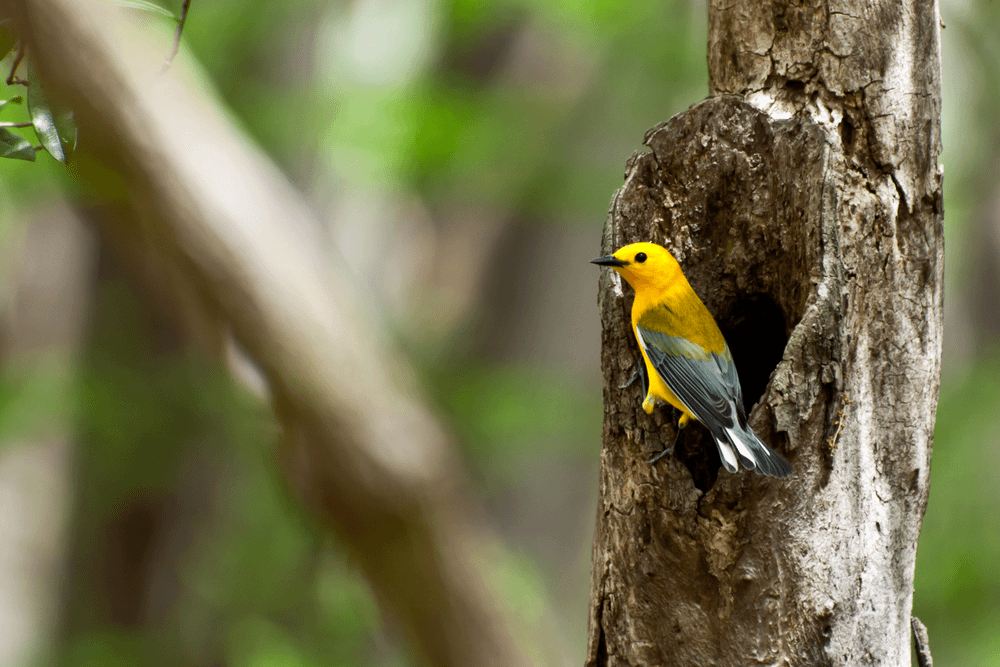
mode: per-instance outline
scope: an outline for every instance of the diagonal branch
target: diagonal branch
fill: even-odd
[[[3,3],[36,57],[52,93],[73,107],[89,154],[80,156],[80,172],[95,188],[120,194],[133,236],[138,230],[159,260],[190,277],[268,377],[275,407],[286,431],[283,456],[290,479],[323,524],[337,532],[366,574],[383,606],[398,620],[419,655],[427,665],[527,665],[525,653],[539,659],[554,649],[528,645],[533,632],[512,629],[513,616],[502,609],[486,583],[486,568],[496,566],[497,540],[473,520],[474,511],[447,434],[413,390],[410,370],[380,338],[355,287],[336,259],[323,252],[318,225],[304,202],[266,157],[235,130],[213,98],[181,79],[179,68],[157,77],[156,50],[140,48],[136,32],[111,25],[116,21],[100,3],[77,0],[12,0]]]

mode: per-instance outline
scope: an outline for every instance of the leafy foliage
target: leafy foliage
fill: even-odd
[[[34,128],[40,142],[53,158],[65,164],[69,164],[76,147],[78,132],[70,109],[54,107],[49,101],[44,91],[41,79],[33,64],[29,63],[29,80],[31,84],[28,89],[27,104]]]
[[[27,111],[30,118],[30,123],[43,148],[54,158],[65,165],[69,164],[75,150],[77,141],[77,130],[71,110],[53,106],[44,92],[39,74],[29,59],[27,67],[28,73]],[[27,139],[5,128],[0,128],[0,157],[35,162],[36,148]],[[25,100],[22,96],[17,95],[5,100],[0,100],[0,111],[12,104],[19,105]],[[10,33],[5,26],[0,26],[0,48],[6,47],[8,57],[11,46],[3,38]],[[21,61],[15,58],[10,65],[12,75]],[[4,123],[9,127],[23,127],[26,123]],[[24,84],[18,80],[14,85]]]
[[[11,132],[3,128],[0,128],[0,157],[23,160],[35,162],[35,151],[30,142],[22,137]]]

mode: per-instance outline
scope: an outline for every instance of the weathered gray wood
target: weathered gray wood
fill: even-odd
[[[632,291],[607,270],[600,281],[605,412],[598,517],[594,551],[587,665],[905,665],[910,661],[910,616],[916,544],[926,499],[941,350],[943,245],[939,150],[940,68],[937,4],[815,1],[801,5],[739,1],[711,4],[709,47],[711,98],[646,133],[647,151],[628,161],[625,184],[613,197],[602,245],[603,254],[631,241],[652,240],[670,247],[731,343],[756,432],[788,458],[796,472],[786,481],[722,471],[709,435],[698,425],[683,432],[675,454],[654,467],[645,460],[674,439],[676,414],[667,408],[645,416],[640,387],[619,388],[636,368],[638,352],[628,325]]]
[[[914,615],[911,619],[911,628],[914,636],[915,650],[917,661],[917,667],[933,667],[933,661],[929,646],[929,640],[926,626]]]

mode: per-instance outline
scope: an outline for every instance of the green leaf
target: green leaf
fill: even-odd
[[[0,157],[30,161],[35,161],[35,151],[30,142],[19,135],[14,134],[5,129],[0,128]]]
[[[20,96],[16,96],[8,100],[0,100],[0,111],[8,104],[15,104],[19,105],[23,102],[23,98]]]
[[[29,61],[28,74],[30,82],[27,99],[30,116],[40,143],[54,158],[65,164],[70,162],[77,143],[77,130],[71,110],[51,106],[42,87],[41,80],[32,62]]]
[[[17,40],[7,24],[0,24],[0,58],[6,57],[6,56],[13,48]]]
[[[111,3],[122,7],[155,13],[165,16],[179,23],[179,18],[175,16],[172,12],[152,2],[145,0],[107,0]]]

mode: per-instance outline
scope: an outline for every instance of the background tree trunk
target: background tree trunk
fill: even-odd
[[[913,572],[917,540],[926,501],[941,352],[943,248],[939,125],[940,103],[939,15],[937,3],[826,1],[801,3],[712,2],[709,22],[710,99],[646,133],[648,151],[629,160],[625,183],[612,200],[603,240],[604,254],[633,241],[650,240],[670,247],[732,345],[755,431],[790,460],[796,472],[786,480],[723,472],[709,433],[699,426],[685,430],[674,455],[653,467],[645,461],[674,439],[677,413],[666,407],[647,417],[641,409],[641,387],[619,388],[634,372],[639,355],[628,324],[632,294],[611,271],[602,272],[600,286],[605,411],[598,516],[594,550],[587,665],[909,664]]]
[[[53,640],[58,624],[60,586],[65,570],[66,529],[71,519],[77,431],[77,396],[82,353],[95,270],[95,244],[91,233],[72,208],[61,202],[30,213],[22,210],[10,217],[20,222],[15,233],[9,227],[0,267],[0,380],[4,406],[3,429],[0,433],[0,667],[47,664],[54,657]]]
[[[370,583],[383,610],[395,621],[420,664],[455,667],[566,664],[546,605],[540,605],[528,626],[495,590],[497,576],[506,572],[507,555],[498,539],[481,520],[448,433],[421,396],[413,371],[377,324],[362,290],[339,261],[326,254],[309,207],[271,162],[232,124],[223,108],[179,61],[161,76],[163,50],[153,50],[144,35],[102,3],[73,0],[10,0],[0,3],[0,14],[14,17],[15,33],[26,43],[46,83],[46,91],[72,108],[83,140],[78,161],[81,179],[120,206],[120,230],[112,222],[100,230],[123,245],[132,244],[200,299],[204,319],[222,321],[265,374],[273,406],[283,428],[281,459],[289,486],[297,491],[321,528],[336,533]]]

